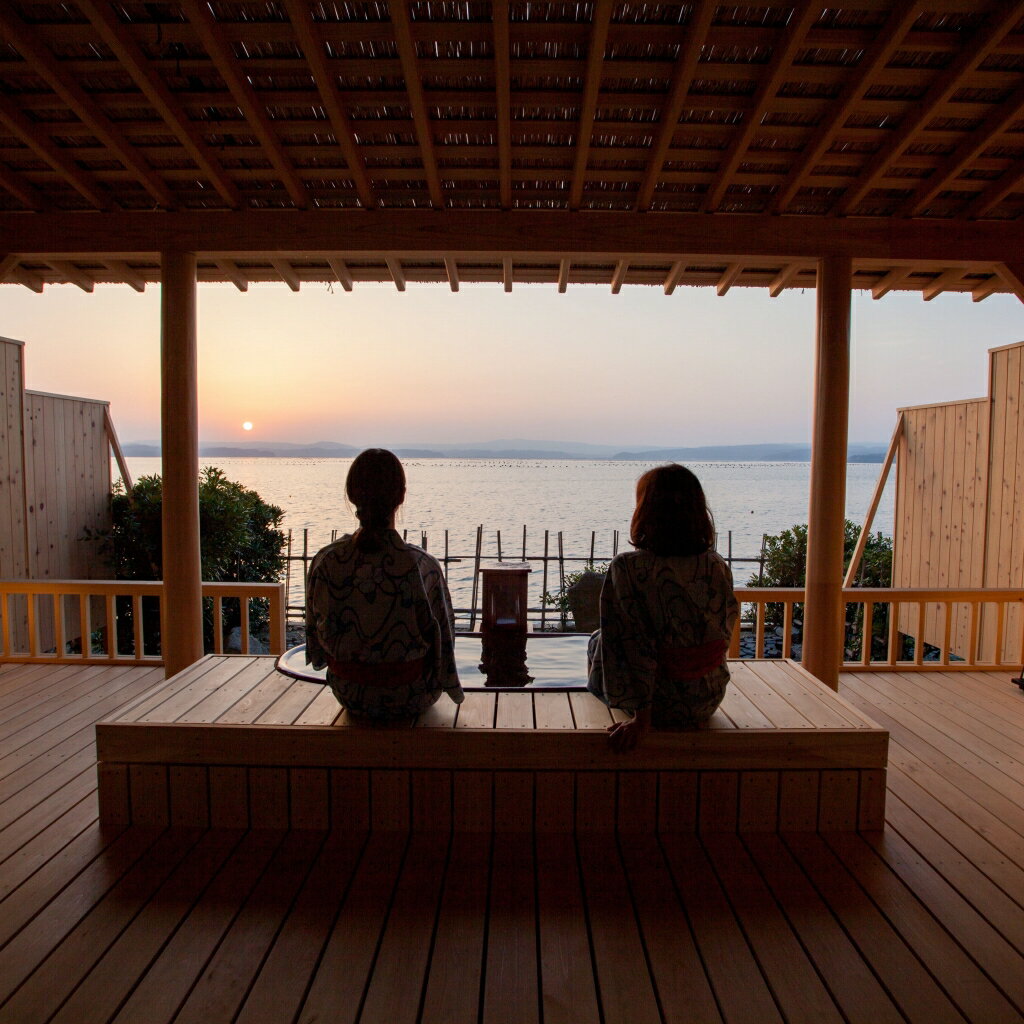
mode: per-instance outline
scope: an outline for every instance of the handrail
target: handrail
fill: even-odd
[[[160,602],[163,594],[163,581],[79,580],[0,580],[0,662],[75,664],[162,665],[162,655],[144,653],[144,617],[163,613],[143,606],[144,599]],[[268,600],[270,626],[269,651],[276,656],[285,650],[285,595],[283,583],[203,582],[202,597],[212,599],[214,620],[214,653],[223,653],[224,599],[240,600],[240,653],[249,654],[250,600]],[[128,622],[127,609],[118,605],[117,598],[130,598],[132,641],[130,654],[118,653],[117,630],[119,620]],[[22,609],[12,613],[11,598],[23,595]],[[92,640],[95,631],[101,633],[102,649],[96,652]],[[67,649],[77,639],[78,651]]]

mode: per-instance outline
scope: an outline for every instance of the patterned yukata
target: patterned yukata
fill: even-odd
[[[717,645],[729,643],[739,612],[729,565],[714,550],[693,556],[661,556],[642,550],[620,554],[612,562],[601,594],[601,629],[592,635],[589,647],[588,689],[608,705],[632,713],[651,707],[654,727],[692,728],[710,717],[722,701],[730,675],[723,655],[705,675],[682,679],[665,665],[684,648],[715,649]]]
[[[360,552],[352,535],[346,535],[319,551],[312,561],[307,583],[306,660],[317,668],[328,667],[327,680],[341,704],[350,711],[376,718],[394,718],[414,715],[431,706],[444,691],[458,704],[464,699],[454,660],[454,619],[449,592],[439,562],[422,549],[405,543],[395,530],[382,534],[379,551]],[[331,663],[356,663],[367,668],[363,675],[375,675],[379,665],[413,662],[423,659],[422,672],[411,682],[376,684],[337,677]]]

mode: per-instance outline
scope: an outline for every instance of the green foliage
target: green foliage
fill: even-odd
[[[556,607],[563,615],[569,612],[569,605],[568,592],[586,576],[591,574],[606,575],[609,567],[609,562],[597,564],[588,560],[581,569],[566,573],[560,588],[556,591],[548,591],[543,595],[542,602],[545,606]]]
[[[199,476],[199,506],[202,580],[214,582],[277,582],[283,573],[285,536],[280,527],[284,511],[264,501],[257,492],[227,478],[221,469],[206,467]],[[140,477],[129,495],[119,483],[112,497],[112,526],[101,538],[101,548],[116,579],[160,579],[162,575],[162,479],[157,475]],[[160,639],[156,613],[144,608],[146,650],[154,650]],[[251,602],[250,628],[255,631],[266,625],[269,613],[264,601]],[[225,629],[240,624],[240,609],[237,601],[225,601]],[[204,616],[207,647],[212,646],[212,607],[207,607]],[[130,634],[130,613],[126,623]]]
[[[804,587],[806,578],[807,538],[808,524],[797,524],[775,536],[766,538],[763,572],[751,575],[746,584],[752,587]],[[867,587],[886,587],[891,586],[893,539],[878,532],[869,535],[854,584]],[[864,606],[851,604],[846,609],[847,657],[858,657],[860,653]],[[872,649],[883,655],[888,629],[888,606],[876,607],[873,619]],[[849,567],[860,533],[860,526],[847,519],[844,524],[844,573]],[[772,625],[782,625],[783,609],[781,604],[769,604],[766,609],[766,621]],[[798,634],[802,632],[802,604],[794,607],[794,620]]]

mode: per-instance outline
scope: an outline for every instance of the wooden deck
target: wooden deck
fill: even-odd
[[[629,757],[611,752],[605,732],[617,714],[586,691],[469,691],[460,706],[444,698],[416,719],[381,729],[343,713],[330,689],[275,672],[274,659],[207,656],[97,726],[100,816],[103,823],[327,829],[361,822],[372,830],[541,831],[830,831],[880,828],[883,822],[888,733],[793,662],[757,660],[733,664],[732,681],[708,728],[684,732],[656,731]]]
[[[150,690],[160,670],[4,666],[0,673],[0,1021],[33,1022],[402,1021],[639,1024],[675,1021],[996,1022],[1024,1020],[1024,695],[996,673],[844,674],[841,693],[847,700],[891,732],[887,828],[875,833],[748,835],[557,834],[315,831],[100,828],[97,821],[93,724]]]

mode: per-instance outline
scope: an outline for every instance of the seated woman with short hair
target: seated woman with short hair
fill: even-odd
[[[637,550],[620,554],[612,562],[601,594],[601,629],[590,638],[588,689],[611,707],[633,713],[632,719],[609,727],[611,745],[618,750],[632,750],[652,727],[687,728],[709,719],[722,701],[729,678],[725,657],[739,613],[729,566],[715,550],[713,520],[698,478],[684,466],[670,464],[650,470],[638,479],[636,507],[631,522],[630,541]]]
[[[312,560],[306,590],[307,661],[317,668],[327,668],[327,681],[341,704],[352,713],[382,720],[417,715],[437,701],[443,691],[459,704],[464,698],[454,660],[454,619],[450,597],[440,564],[425,551],[402,540],[394,528],[397,509],[404,501],[406,490],[404,469],[395,454],[382,449],[367,449],[354,460],[346,479],[346,493],[354,507],[360,529],[321,549]]]

